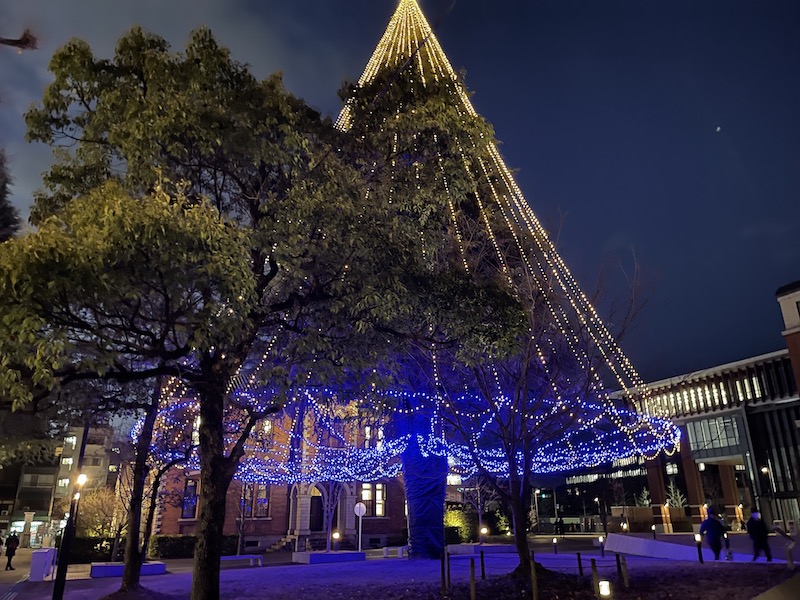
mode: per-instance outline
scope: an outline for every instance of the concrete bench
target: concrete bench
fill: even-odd
[[[384,558],[388,558],[392,555],[395,555],[399,558],[405,558],[408,550],[408,546],[401,546],[397,547],[383,547],[383,554]]]
[[[92,562],[90,570],[90,578],[120,577],[123,575],[124,567],[124,563],[118,562]],[[155,561],[145,562],[142,566],[140,572],[141,576],[160,575],[166,573],[166,567],[165,562]]]
[[[250,554],[248,555],[239,555],[221,556],[220,559],[222,561],[248,561],[251,567],[256,566],[263,567],[263,557],[260,555]]]

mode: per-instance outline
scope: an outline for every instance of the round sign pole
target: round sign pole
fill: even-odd
[[[363,517],[366,513],[366,506],[363,502],[359,502],[354,505],[354,512],[358,519],[358,551],[361,552],[362,550],[362,521]]]

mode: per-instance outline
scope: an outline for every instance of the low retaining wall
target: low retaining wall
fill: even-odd
[[[124,563],[118,562],[91,562],[90,578],[120,577],[123,575],[124,567]],[[156,561],[146,562],[142,565],[140,573],[142,576],[159,575],[166,573],[166,566],[164,562]]]
[[[348,551],[320,552],[308,551],[310,552],[292,552],[292,562],[303,564],[317,564],[362,561],[366,560],[366,552]]]
[[[696,546],[671,543],[632,535],[616,534],[609,534],[605,541],[605,550],[616,553],[674,560],[698,561],[698,554]],[[714,561],[714,554],[703,540],[702,554],[705,561]],[[752,560],[752,555],[734,554],[732,560],[743,561]],[[725,549],[723,548],[720,559],[724,560]]]

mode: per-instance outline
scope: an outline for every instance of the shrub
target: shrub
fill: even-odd
[[[166,559],[173,558],[191,558],[194,554],[196,539],[195,535],[155,535],[151,537],[148,549],[148,553],[149,557]],[[238,535],[229,535],[223,537],[223,555],[237,555]]]
[[[446,528],[456,528],[459,542],[447,542],[452,543],[468,542],[471,539],[476,539],[477,533],[477,519],[475,514],[464,510],[463,506],[455,505],[446,507],[444,518],[444,523]]]
[[[84,564],[94,562],[107,562],[111,560],[111,553],[114,542],[114,537],[76,537],[72,540],[69,552],[69,562],[72,564]],[[120,555],[124,549],[120,547]]]

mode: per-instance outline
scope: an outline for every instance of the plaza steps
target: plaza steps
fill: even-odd
[[[295,542],[298,536],[294,535],[286,535],[266,549],[265,552],[266,554],[272,553],[288,551],[294,551]]]

